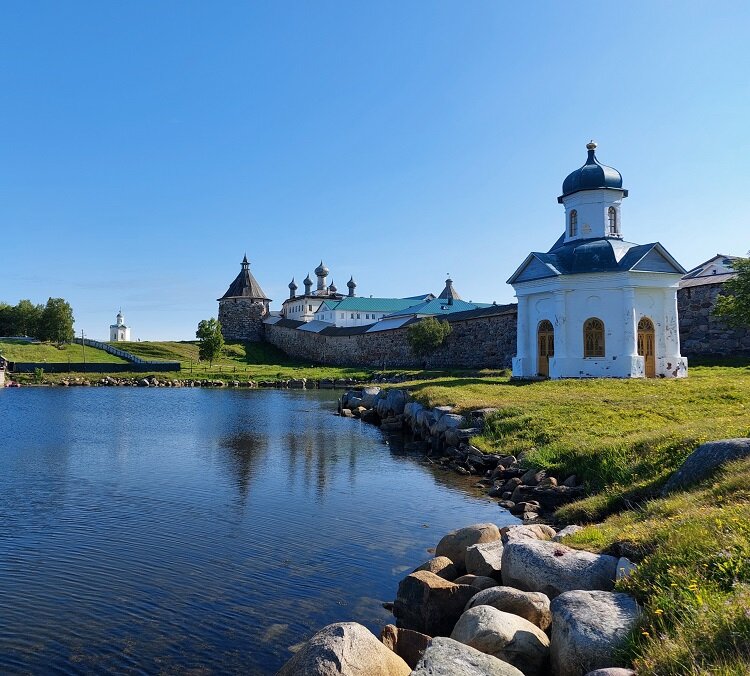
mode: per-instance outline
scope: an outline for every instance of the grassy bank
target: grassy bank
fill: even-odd
[[[9,361],[16,362],[81,363],[85,361],[89,363],[128,363],[124,360],[101,350],[90,347],[84,347],[79,344],[65,344],[61,346],[50,343],[33,343],[17,340],[0,341],[0,354]]]
[[[746,675],[750,672],[750,460],[734,463],[703,484],[662,499],[658,493],[663,483],[697,445],[707,440],[750,435],[750,360],[692,366],[688,380],[619,381],[615,380],[553,381],[517,385],[505,377],[445,378],[411,384],[410,389],[428,405],[451,404],[464,410],[491,405],[500,409],[489,420],[483,435],[473,440],[478,447],[520,455],[526,464],[544,468],[561,477],[575,472],[587,485],[588,498],[562,508],[556,515],[562,523],[592,523],[570,540],[569,544],[594,551],[618,554],[624,551],[641,565],[637,574],[620,587],[636,596],[646,609],[642,625],[631,635],[626,652],[641,674]]]

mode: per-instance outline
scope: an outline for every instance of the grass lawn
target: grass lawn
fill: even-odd
[[[526,464],[548,469],[559,477],[576,473],[586,483],[588,498],[561,508],[555,516],[563,523],[591,523],[565,543],[594,551],[615,553],[624,546],[641,567],[636,575],[618,586],[637,597],[646,609],[642,623],[630,636],[624,656],[633,661],[639,674],[750,675],[750,459],[730,465],[702,485],[665,497],[659,497],[659,487],[697,445],[707,440],[750,436],[750,359],[691,366],[687,380],[575,380],[514,384],[506,377],[441,378],[428,382],[415,382],[409,387],[419,399],[430,405],[452,404],[463,410],[492,405],[500,410],[488,420],[484,434],[472,441],[481,448],[520,455]]]
[[[222,356],[211,365],[198,359],[198,341],[184,341],[113,343],[111,344],[144,359],[160,361],[178,361],[181,365],[181,373],[164,374],[165,377],[193,378],[214,378],[248,380],[265,380],[299,378],[317,379],[336,378],[368,378],[371,374],[370,370],[359,368],[333,367],[319,366],[312,363],[291,358],[270,344],[234,342],[226,344]]]
[[[60,347],[51,343],[30,343],[23,341],[8,340],[0,342],[0,354],[9,361],[27,362],[72,363],[80,363],[84,362],[84,348],[78,344],[66,344]],[[101,350],[86,346],[85,351],[85,361],[91,363],[111,363],[115,364],[128,363],[124,360]]]

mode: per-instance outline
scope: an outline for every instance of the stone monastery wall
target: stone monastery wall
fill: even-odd
[[[706,284],[698,286],[682,288],[678,293],[678,311],[682,354],[688,357],[703,355],[750,355],[750,329],[730,327],[712,314],[717,298],[723,288],[723,284]]]
[[[516,308],[512,307],[492,315],[466,319],[450,320],[452,330],[441,347],[426,359],[415,358],[408,344],[406,327],[372,332],[337,335],[329,335],[300,330],[283,324],[265,324],[265,340],[292,356],[324,364],[362,366],[377,368],[403,368],[408,367],[423,368],[509,368],[516,349]]]
[[[254,342],[263,341],[263,319],[266,313],[265,305],[247,298],[230,298],[219,301],[219,307],[218,320],[222,327],[222,333],[227,340],[244,340]]]

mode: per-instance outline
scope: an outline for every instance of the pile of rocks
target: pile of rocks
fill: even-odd
[[[548,476],[546,472],[523,468],[515,456],[484,453],[470,444],[471,437],[481,434],[486,418],[498,410],[493,408],[476,409],[465,416],[454,413],[451,406],[426,407],[411,399],[407,391],[393,388],[385,390],[372,385],[361,390],[349,390],[343,394],[339,403],[339,411],[342,416],[356,418],[380,426],[384,432],[394,434],[409,433],[413,439],[404,446],[407,451],[424,453],[430,462],[464,475],[473,475],[481,477],[478,485],[487,489],[488,496],[500,498],[499,504],[527,522],[537,521],[542,514],[552,512],[565,503],[583,497],[584,490],[575,475],[559,477]]]
[[[634,565],[625,559],[575,550],[560,542],[573,528],[558,533],[549,526],[538,524],[502,528],[487,522],[452,531],[439,541],[434,556],[402,580],[392,607],[397,623],[383,628],[379,641],[363,626],[352,622],[329,625],[307,642],[279,672],[280,676],[357,675],[439,676],[458,675],[540,676],[551,673],[557,676],[622,676],[635,673],[618,665],[615,653],[629,631],[636,625],[641,611],[633,597],[613,591],[616,579],[632,571]]]
[[[358,383],[355,379],[329,380],[313,380],[304,378],[290,379],[262,380],[258,381],[252,380],[190,379],[172,379],[160,378],[154,375],[131,377],[119,377],[107,376],[92,379],[79,377],[62,379],[59,384],[65,387],[87,386],[104,387],[202,387],[214,388],[231,387],[291,389],[331,389],[346,388]],[[44,382],[49,385],[54,383]]]

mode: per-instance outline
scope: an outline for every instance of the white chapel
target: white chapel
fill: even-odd
[[[659,242],[639,245],[623,240],[621,206],[629,191],[622,188],[622,176],[617,170],[600,163],[595,154],[597,143],[587,143],[588,157],[585,164],[565,178],[558,202],[565,208],[565,232],[548,252],[532,252],[508,281],[514,288],[518,301],[517,354],[513,361],[513,376],[518,378],[657,377],[686,377],[688,361],[680,355],[676,292],[684,269]]]
[[[124,324],[124,317],[121,310],[119,310],[117,315],[115,324],[110,325],[110,342],[128,342],[131,340],[130,335],[130,328]]]

